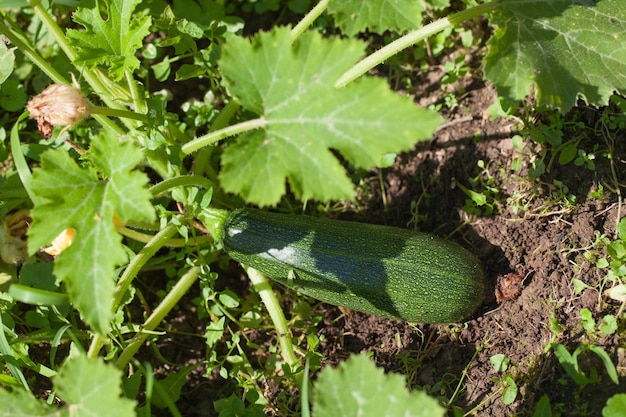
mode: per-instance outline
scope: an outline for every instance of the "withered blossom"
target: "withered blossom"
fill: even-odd
[[[27,249],[26,233],[31,222],[30,214],[29,210],[23,209],[8,215],[4,218],[0,227],[0,258],[6,263],[12,265],[19,265],[23,263],[28,256]]]
[[[91,107],[90,103],[83,96],[79,89],[65,84],[53,84],[44,89],[40,94],[34,97],[28,102],[27,107],[31,117],[37,120],[39,132],[45,137],[49,139],[55,126],[70,126],[90,115]]]
[[[72,245],[77,231],[73,228],[69,228],[64,230],[52,241],[51,245],[42,249],[42,251],[54,257],[58,256],[59,254]]]

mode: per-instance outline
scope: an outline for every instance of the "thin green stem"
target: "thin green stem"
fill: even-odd
[[[116,312],[120,305],[130,285],[141,269],[145,265],[147,261],[153,257],[156,252],[166,244],[168,240],[172,238],[177,231],[176,226],[171,222],[167,226],[154,236],[151,241],[146,244],[133,258],[124,271],[118,282],[113,296],[112,311]],[[106,341],[102,335],[97,335],[93,338],[87,355],[91,358],[97,357],[98,353]],[[179,216],[179,220],[182,220],[182,216]]]
[[[133,107],[136,112],[142,114],[147,112],[147,107],[146,102],[144,98],[140,93],[139,88],[136,81],[133,76],[131,71],[126,70],[124,74],[131,94],[131,98],[133,103]]]
[[[136,334],[120,355],[115,365],[120,369],[124,369],[155,328],[160,324],[165,317],[188,291],[191,286],[196,280],[200,274],[201,268],[196,266],[189,269],[178,281],[144,323],[140,332]]]
[[[2,322],[2,317],[0,314],[0,352],[7,367],[17,382],[21,384],[27,392],[31,391],[27,381],[19,366],[19,362],[16,358],[16,356],[11,347],[5,335],[4,328],[5,328]]]
[[[261,128],[267,125],[267,121],[263,117],[239,123],[199,137],[183,145],[181,151],[183,155],[188,155],[198,150],[203,147],[211,145],[227,137],[253,130]]]
[[[296,357],[292,340],[292,336],[282,309],[274,291],[265,275],[251,267],[245,267],[246,271],[253,285],[256,289],[272,320],[276,329],[283,360],[290,366],[292,370],[296,368],[299,362],[298,358]]]
[[[4,22],[0,25],[0,34],[6,37],[10,41],[12,45],[16,47],[32,62],[51,79],[56,83],[63,84],[69,84],[69,81],[66,79],[59,73],[42,57],[32,47],[29,42],[25,40],[22,34],[13,29],[13,25],[9,25]]]
[[[23,153],[19,133],[19,126],[22,121],[28,117],[28,112],[23,112],[18,118],[11,130],[10,138],[11,150],[14,165],[15,165],[20,180],[32,202],[36,205],[45,203],[45,199],[39,199],[31,187],[32,173]]]
[[[154,236],[152,240],[143,247],[135,256],[128,265],[118,282],[114,293],[112,306],[114,313],[118,309],[126,293],[132,282],[146,262],[154,256],[158,250],[164,246],[177,232],[177,226],[171,221],[167,226]],[[177,220],[182,221],[182,215],[179,215]]]
[[[227,126],[234,115],[240,107],[238,102],[235,100],[231,100],[220,112],[211,125],[209,131],[209,133],[217,131]],[[203,147],[194,159],[194,163],[193,172],[199,175],[204,175],[207,173],[208,163],[212,150],[210,147]],[[215,175],[209,175],[213,177]]]
[[[453,14],[438,20],[405,35],[365,58],[343,74],[335,83],[336,88],[344,87],[368,71],[404,49],[426,38],[446,29],[494,10],[500,4],[499,0],[494,1],[476,6]]]
[[[204,177],[199,175],[183,175],[168,179],[167,179],[150,187],[149,190],[153,196],[159,195],[161,193],[170,189],[181,186],[195,186],[202,187],[206,189],[210,189],[214,187],[214,185],[211,181]]]
[[[77,56],[75,52],[66,41],[65,35],[47,10],[43,6],[40,0],[28,0],[28,2],[49,32],[55,39],[58,45],[63,51],[70,61],[74,62]]]
[[[213,242],[213,238],[207,235],[203,235],[198,237],[186,239],[180,238],[176,239],[176,238],[167,240],[164,246],[171,248],[182,248],[192,246],[199,246]],[[120,234],[136,241],[144,243],[149,243],[154,237],[154,235],[144,233],[128,228],[122,228],[118,230]]]
[[[292,29],[291,34],[292,42],[294,42],[303,32],[307,30],[320,15],[326,10],[328,6],[329,0],[321,0],[313,9],[309,11],[299,23]]]
[[[135,120],[147,123],[148,119],[147,115],[132,111],[122,108],[114,108],[95,106],[91,106],[90,109],[92,115],[100,114],[101,115],[119,118],[123,118]]]

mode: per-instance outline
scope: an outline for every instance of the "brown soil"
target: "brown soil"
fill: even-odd
[[[545,394],[549,396],[556,416],[599,415],[608,397],[626,389],[626,381],[623,377],[619,386],[612,384],[596,357],[583,354],[581,367],[588,375],[593,368],[599,372],[602,383],[579,389],[547,348],[552,340],[561,343],[571,351],[586,339],[579,318],[579,309],[588,308],[596,315],[601,304],[604,314],[617,311],[618,307],[591,288],[576,296],[571,279],[577,278],[594,287],[602,276],[582,256],[581,248],[589,246],[595,239],[596,230],[613,238],[618,214],[618,202],[613,193],[606,199],[591,198],[589,194],[601,184],[613,184],[608,158],[598,158],[596,171],[555,163],[550,172],[532,182],[525,171],[513,172],[510,165],[517,152],[512,145],[513,121],[504,119],[490,120],[487,108],[495,99],[494,88],[480,81],[470,81],[458,108],[448,116],[448,121],[432,141],[419,144],[413,152],[400,156],[392,167],[383,171],[386,208],[383,203],[376,172],[364,189],[363,211],[347,215],[362,221],[418,229],[454,239],[477,255],[483,262],[490,284],[489,296],[480,310],[468,322],[451,325],[411,325],[358,313],[343,312],[332,306],[317,304],[314,312],[324,318],[314,326],[322,341],[318,349],[324,366],[333,366],[353,353],[368,352],[385,370],[404,373],[411,388],[427,390],[431,395],[451,398],[457,386],[462,387],[452,405],[480,416],[531,416],[538,399]],[[202,337],[178,336],[160,340],[161,354],[178,365],[198,365],[190,374],[178,405],[184,415],[213,415],[212,402],[230,395],[232,387],[214,372],[208,373],[199,361],[205,349]],[[467,196],[455,183],[470,187],[469,179],[479,175],[478,160],[483,160],[499,191],[493,215],[469,215],[463,208]],[[269,402],[268,415],[299,415],[297,399],[284,401],[290,394],[280,382],[271,380],[260,382]],[[510,358],[509,370],[519,387],[519,393],[512,405],[503,404],[501,376],[494,369],[488,358],[501,353]],[[603,347],[623,373],[626,363],[623,352],[625,341],[602,336],[592,342]],[[188,319],[195,314],[191,309],[170,322],[173,330],[203,335],[205,322]],[[265,347],[277,344],[273,331],[250,330],[245,332],[254,344]],[[556,195],[553,179],[561,181],[577,199],[577,204],[569,205],[553,201]],[[267,351],[250,348],[248,355],[259,362],[252,365],[261,369],[268,360]],[[570,114],[587,116],[591,127],[599,111],[581,105]],[[234,287],[246,294],[248,285],[238,269],[231,269],[229,274],[237,283]],[[614,161],[621,166],[624,156],[623,134],[616,142]],[[295,297],[286,290],[277,288],[285,297],[285,312],[289,316]],[[604,143],[602,138],[589,137],[589,149],[595,143]],[[561,324],[564,331],[555,333],[553,320]],[[278,402],[290,404],[291,411],[278,408]],[[165,376],[170,368],[160,367]],[[618,168],[619,181],[625,181]],[[522,205],[521,209],[514,213],[513,208]]]

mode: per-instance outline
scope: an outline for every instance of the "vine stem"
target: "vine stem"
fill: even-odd
[[[181,151],[183,155],[188,155],[198,150],[203,147],[211,145],[227,137],[253,130],[261,128],[267,125],[267,121],[263,117],[239,123],[207,134],[199,137],[183,145]]]
[[[125,109],[104,107],[96,106],[90,106],[90,111],[92,115],[98,114],[108,116],[136,120],[144,122],[148,121],[147,115],[139,113]]]
[[[343,74],[336,82],[334,86],[338,88],[344,87],[368,71],[404,49],[426,38],[446,29],[494,10],[499,4],[501,0],[494,0],[494,1],[476,6],[469,9],[458,12],[433,22],[407,34],[370,55],[365,58]]]
[[[277,332],[281,351],[281,356],[285,362],[289,365],[292,370],[296,368],[299,362],[294,350],[291,333],[286,321],[284,314],[275,293],[272,289],[270,283],[265,275],[253,268],[249,267],[244,267],[253,285],[258,292],[260,297],[268,312]]]
[[[200,274],[201,270],[200,266],[194,266],[189,269],[179,280],[144,323],[141,331],[137,333],[123,351],[116,362],[116,366],[120,369],[124,369],[152,332],[162,321],[165,317],[177,304],[180,300],[188,291],[191,286],[196,280]]]
[[[292,43],[293,42],[306,31],[321,14],[326,10],[328,6],[329,0],[321,0],[313,9],[309,11],[299,23],[292,29],[291,34]]]
[[[112,310],[115,313],[119,307],[130,285],[141,269],[154,255],[159,249],[166,245],[170,238],[172,238],[177,231],[174,221],[170,223],[153,237],[133,258],[118,281],[113,297]],[[95,358],[106,341],[105,336],[96,334],[92,341],[87,354],[91,358]],[[182,214],[177,218],[182,221]]]

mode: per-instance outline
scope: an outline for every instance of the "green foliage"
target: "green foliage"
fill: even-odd
[[[477,165],[479,172],[475,177],[469,179],[470,187],[466,187],[459,182],[454,181],[453,185],[461,189],[468,196],[463,207],[466,212],[479,215],[492,215],[497,208],[498,199],[500,192],[499,188],[495,184],[496,180],[494,176],[490,174],[488,165],[482,160],[478,160]]]
[[[353,36],[360,32],[368,30],[378,33],[382,33],[387,30],[402,32],[419,27],[422,10],[421,1],[404,0],[329,0],[328,12],[333,16],[338,27],[348,36]]]
[[[91,163],[91,168],[82,168],[64,150],[50,150],[41,155],[42,166],[34,171],[31,186],[35,196],[44,203],[36,205],[32,212],[33,222],[29,230],[29,249],[31,253],[49,244],[65,229],[72,228],[76,230],[75,243],[57,257],[55,264],[55,274],[66,284],[72,301],[81,313],[86,322],[103,335],[107,333],[112,319],[111,302],[114,289],[115,268],[128,260],[115,224],[116,217],[124,223],[130,220],[149,221],[154,218],[154,209],[150,203],[151,195],[144,187],[148,180],[146,175],[132,170],[143,158],[139,149],[131,143],[122,143],[107,135],[101,135],[92,139],[92,147],[86,156]]]
[[[560,0],[548,1],[504,0],[491,18],[490,23],[495,26],[495,33],[489,43],[489,52],[485,61],[485,76],[497,86],[499,94],[513,101],[522,100],[529,92],[532,85],[536,86],[538,103],[568,110],[574,105],[579,93],[591,103],[600,104],[606,103],[615,89],[626,91],[626,46],[626,13],[621,0],[582,1]]]
[[[4,43],[0,43],[0,85],[2,85],[11,74],[13,72],[14,68],[15,57],[14,50],[7,47]]]
[[[575,349],[573,353],[570,353],[565,346],[557,343],[551,345],[552,350],[561,365],[566,372],[578,386],[582,386],[590,384],[595,384],[600,381],[598,373],[596,369],[590,369],[589,377],[580,367],[578,356],[582,353],[587,352],[591,352],[595,354],[601,359],[607,373],[613,383],[617,384],[619,383],[617,371],[610,357],[602,347],[595,345],[582,344]]]
[[[606,405],[602,411],[602,417],[624,417],[626,414],[626,394],[616,394],[608,400]]]
[[[495,371],[501,375],[497,378],[493,378],[494,382],[499,382],[502,386],[502,402],[508,405],[513,403],[517,397],[518,393],[518,387],[513,376],[510,372],[507,372],[511,360],[504,354],[497,354],[490,357],[489,359]]]
[[[196,368],[184,366],[158,380],[148,364],[134,359],[139,348],[148,340],[158,356],[159,339],[170,329],[162,323],[198,279],[200,295],[191,301],[199,320],[204,320],[205,365],[207,378],[223,378],[229,390],[213,404],[220,416],[262,416],[268,406],[263,386],[285,387],[271,406],[291,411],[304,357],[316,373],[324,362],[319,351],[325,340],[318,328],[325,320],[304,297],[286,295],[279,301],[269,285],[260,285],[245,295],[212,268],[219,263],[224,271],[227,260],[217,244],[194,228],[195,217],[207,207],[234,208],[249,204],[278,206],[281,211],[296,211],[296,204],[341,207],[355,196],[355,188],[370,167],[387,167],[418,141],[430,139],[443,118],[392,90],[385,79],[363,74],[380,63],[375,75],[409,66],[416,71],[430,67],[432,59],[457,51],[443,66],[442,95],[433,109],[454,108],[459,102],[448,88],[472,72],[465,52],[481,43],[463,23],[485,14],[494,28],[485,70],[505,101],[523,99],[535,87],[539,103],[569,109],[580,94],[593,104],[605,104],[610,93],[624,91],[624,12],[617,0],[541,2],[537,0],[466,1],[467,9],[449,15],[450,1],[330,1],[301,19],[300,32],[277,26],[244,38],[265,22],[290,21],[315,5],[310,0],[150,1],[97,0],[40,2],[15,0],[2,2],[0,33],[8,44],[0,43],[0,104],[4,129],[0,129],[0,218],[17,209],[31,210],[28,234],[29,256],[20,268],[0,263],[0,363],[9,373],[0,374],[0,391],[1,415],[149,415],[151,407],[168,408],[173,415],[187,375]],[[421,391],[408,392],[402,375],[386,374],[363,355],[320,372],[313,394],[315,416],[352,415],[444,415],[445,409]],[[21,113],[28,98],[52,82],[67,83],[66,74],[74,74],[93,106],[91,119],[64,128],[56,127],[50,138],[42,138]],[[527,132],[533,142],[549,150],[537,157],[533,173],[537,179],[555,163],[580,165],[592,171],[605,151],[599,147],[582,148],[580,137],[571,137],[564,119],[555,113]],[[486,163],[480,162],[476,177],[456,179],[468,198],[465,210],[488,214],[496,210],[500,192]],[[626,250],[626,223],[620,223],[618,239],[600,241],[608,253],[592,256],[612,284],[610,299],[623,300]],[[607,353],[596,345],[583,344],[571,354],[560,344],[552,348],[568,373],[582,386],[598,381],[597,372],[580,370],[578,355],[589,351],[600,358],[612,381],[617,376]],[[581,323],[589,340],[620,333],[621,316],[581,311]],[[598,132],[609,144],[626,125],[624,100],[612,95],[611,110],[602,114]],[[503,401],[509,405],[519,397],[517,383],[506,355],[491,356]],[[451,407],[466,375],[449,375],[427,390]],[[75,240],[53,259],[41,259],[43,249],[68,228],[76,231]],[[362,59],[371,45],[353,36],[360,32],[379,33],[388,55],[375,53]],[[278,328],[277,343],[257,346],[247,330],[264,331]],[[50,386],[49,378],[55,387],[46,403],[28,392],[31,387]],[[563,203],[574,204],[564,183],[549,183]],[[608,401],[604,415],[616,415],[624,399],[619,394]],[[122,397],[121,380],[126,398],[146,398],[142,405]],[[249,15],[276,12],[257,22]],[[290,307],[293,317],[287,322],[281,309]],[[548,397],[536,415],[547,415]],[[342,32],[342,38],[321,35]]]
[[[285,179],[289,181],[290,189],[300,198],[321,200],[352,199],[354,195],[353,186],[341,164],[328,148],[333,148],[358,168],[376,167],[383,155],[408,149],[418,140],[428,139],[442,119],[433,112],[415,107],[411,102],[392,93],[382,80],[365,78],[343,89],[334,89],[333,84],[340,75],[358,60],[365,46],[354,40],[324,39],[312,32],[303,35],[293,47],[289,30],[282,28],[269,33],[261,33],[250,42],[238,37],[230,37],[224,48],[220,64],[230,90],[245,108],[263,117],[267,125],[262,131],[256,131],[242,136],[224,151],[220,179],[223,187],[228,191],[240,194],[248,201],[261,205],[275,205],[286,192]]]
[[[325,368],[319,375],[313,391],[313,416],[341,417],[362,416],[360,417],[397,416],[401,415],[417,417],[422,416],[428,417],[443,416],[446,412],[436,401],[422,392],[410,392],[406,390],[404,378],[399,375],[391,374],[385,375],[383,370],[375,366],[366,355],[355,355],[335,368]]]
[[[134,410],[135,402],[123,397],[120,383],[122,372],[98,359],[89,359],[82,355],[77,355],[66,362],[53,379],[57,395],[65,402],[62,408],[53,407],[36,398],[26,391],[18,390],[10,393],[0,388],[0,400],[3,405],[0,415],[5,416],[57,416],[88,415],[128,417],[135,416]]]
[[[86,29],[82,30],[72,29],[67,31],[68,38],[74,41],[77,53],[76,62],[92,68],[102,64],[106,65],[112,78],[116,80],[122,79],[126,71],[133,71],[139,68],[140,63],[134,53],[142,46],[142,41],[149,33],[151,18],[144,13],[136,14],[135,9],[141,0],[111,0],[97,3],[92,0],[82,4],[73,15],[74,20]],[[107,16],[105,20],[102,15]]]

